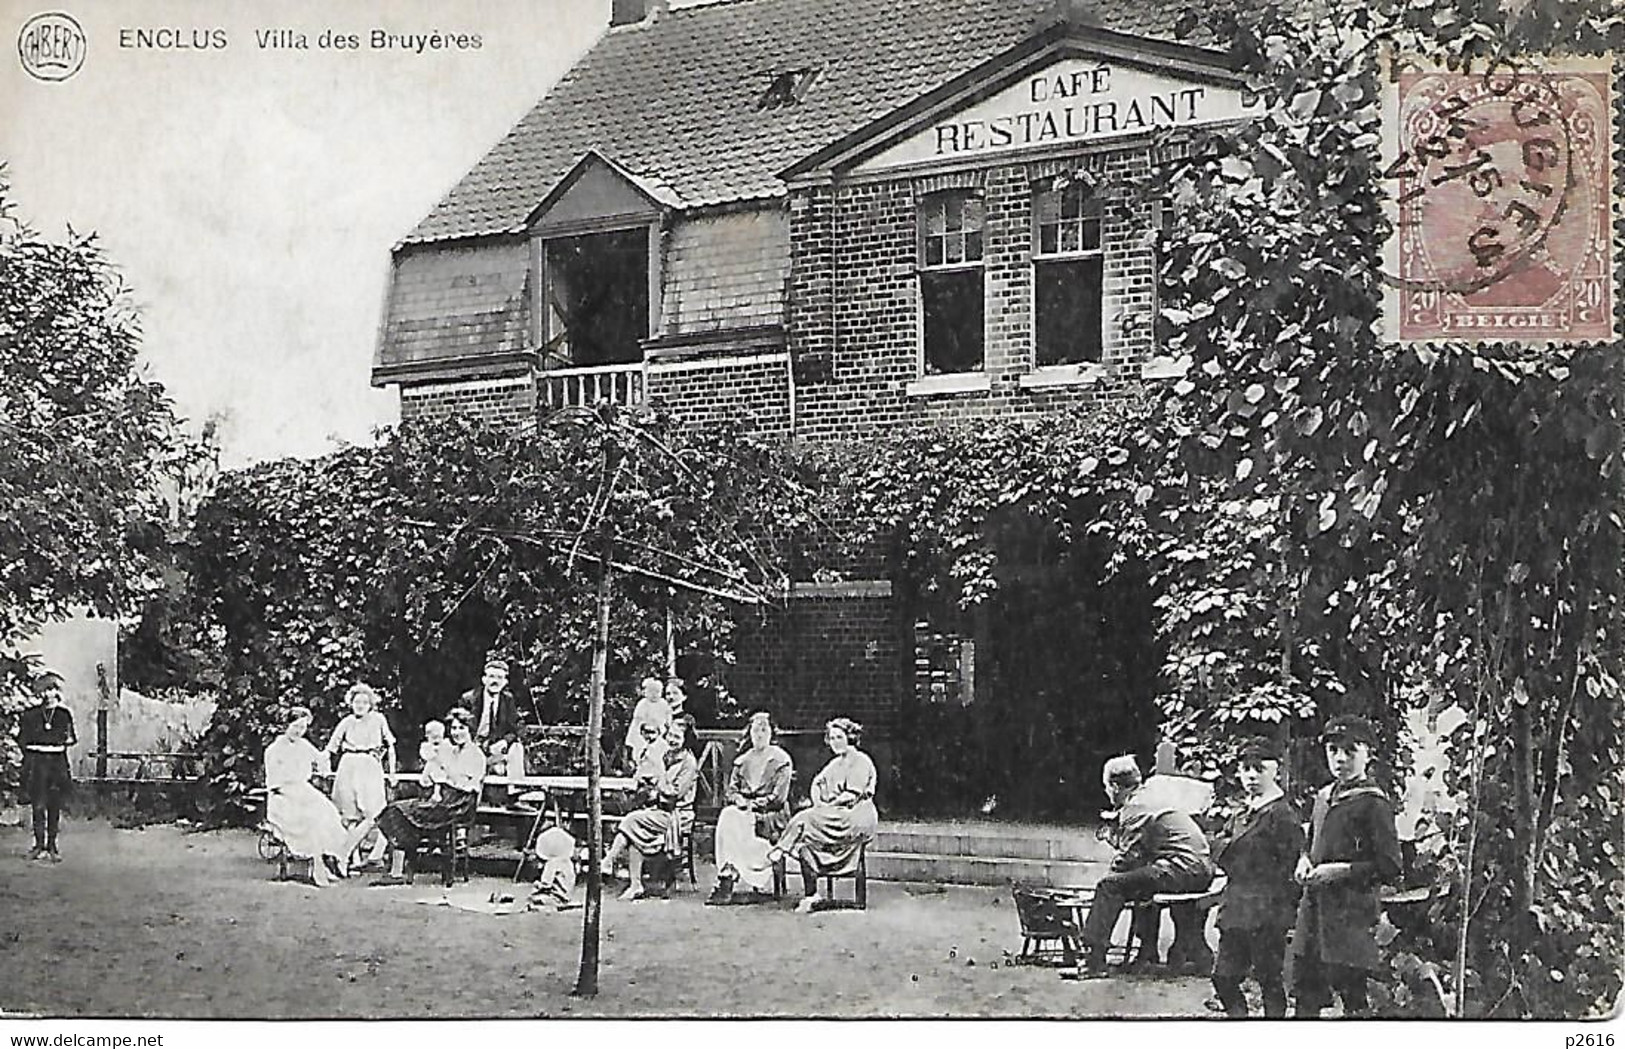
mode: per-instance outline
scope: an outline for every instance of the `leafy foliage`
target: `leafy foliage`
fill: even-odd
[[[146,377],[139,361],[139,325],[125,287],[94,237],[69,232],[62,242],[46,240],[15,217],[4,172],[0,169],[0,507],[0,695],[20,696],[32,671],[15,647],[34,626],[84,607],[109,615],[131,607],[150,580],[151,560],[167,513],[161,485],[195,455],[160,384]],[[0,739],[8,739],[18,700],[0,702]],[[0,753],[0,783],[12,776],[16,757],[9,743]]]
[[[1262,105],[1259,118],[1192,138],[1139,192],[1172,196],[1177,222],[1160,236],[1163,346],[1189,366],[1185,376],[1133,410],[1033,424],[980,423],[961,436],[888,444],[879,458],[848,472],[870,525],[901,537],[904,563],[972,607],[1004,586],[1001,530],[1012,517],[1051,522],[1062,547],[1088,535],[1109,542],[1111,568],[1141,560],[1149,568],[1165,655],[1159,705],[1194,764],[1219,772],[1240,732],[1270,731],[1295,743],[1295,780],[1324,778],[1313,737],[1328,713],[1366,712],[1384,728],[1379,767],[1394,788],[1408,767],[1405,705],[1458,703],[1472,715],[1455,737],[1446,785],[1465,802],[1428,847],[1437,889],[1429,918],[1395,950],[1463,1015],[1579,1016],[1608,1007],[1620,992],[1620,666],[1622,346],[1443,345],[1425,351],[1388,344],[1379,326],[1386,219],[1379,98],[1384,47],[1469,69],[1520,56],[1620,44],[1625,28],[1616,6],[1415,2],[1336,9],[1311,23],[1271,11],[1249,23],[1207,10],[1214,36],[1229,41]]]
[[[728,662],[734,610],[722,596],[781,592],[788,535],[811,523],[782,452],[768,443],[730,433],[684,434],[655,418],[647,426],[659,446],[634,447],[613,507],[593,507],[598,451],[590,432],[548,428],[517,434],[458,419],[404,426],[374,447],[346,449],[315,461],[283,460],[225,474],[197,513],[188,568],[199,606],[220,627],[225,694],[205,741],[211,780],[224,800],[240,800],[260,775],[261,754],[292,704],[311,706],[320,738],[337,723],[343,691],[355,680],[367,680],[384,695],[384,711],[407,738],[428,718],[441,716],[475,683],[487,648],[501,649],[515,663],[522,720],[579,723],[586,699],[593,623],[593,547],[574,541],[595,514],[615,513],[628,566],[616,590],[610,676],[627,705],[637,676],[664,667],[666,614],[674,618],[681,648],[715,651],[719,665]],[[665,586],[662,577],[697,579],[714,594]],[[749,544],[718,539],[749,528]],[[689,682],[690,691],[716,690],[718,681]],[[753,563],[734,551],[761,552]]]

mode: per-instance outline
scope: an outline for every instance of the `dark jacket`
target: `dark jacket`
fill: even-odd
[[[492,715],[488,733],[483,736],[478,735],[483,716],[482,705],[484,698],[482,686],[462,693],[461,704],[472,713],[473,720],[470,727],[478,742],[483,745],[492,740],[517,739],[519,734],[519,722],[516,703],[510,690],[505,687],[498,695],[496,708]]]
[[[1301,897],[1293,940],[1294,954],[1318,957],[1323,963],[1377,971],[1382,966],[1373,930],[1380,916],[1380,884],[1396,880],[1402,867],[1392,806],[1386,795],[1372,781],[1364,780],[1344,786],[1332,784],[1317,792],[1306,852],[1312,864],[1344,862],[1355,864],[1351,878],[1320,886],[1306,886]]]
[[[1292,875],[1299,856],[1304,852],[1305,836],[1297,814],[1285,797],[1278,797],[1256,810],[1245,808],[1230,818],[1215,853],[1215,861],[1228,877],[1217,924],[1222,929],[1290,928],[1296,917],[1299,889]]]

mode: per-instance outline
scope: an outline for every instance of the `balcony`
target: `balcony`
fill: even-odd
[[[539,404],[544,410],[578,406],[590,406],[605,401],[622,406],[641,404],[644,399],[644,367],[641,361],[603,366],[570,368],[538,372],[537,379]]]

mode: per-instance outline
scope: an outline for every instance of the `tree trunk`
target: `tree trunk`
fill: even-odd
[[[594,637],[587,734],[589,828],[589,857],[580,967],[574,995],[594,996],[598,989],[601,920],[603,840],[601,779],[602,769],[602,726],[606,687],[611,600],[613,578],[614,528],[610,509],[606,502],[599,525],[600,567],[597,595],[597,619]],[[614,471],[612,463],[604,474],[613,478]]]

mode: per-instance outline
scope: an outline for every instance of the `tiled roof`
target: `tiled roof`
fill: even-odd
[[[406,239],[410,243],[516,231],[553,185],[591,148],[637,176],[658,180],[685,208],[778,196],[786,192],[777,172],[872,120],[991,59],[1051,24],[1067,6],[1055,0],[727,0],[667,11],[651,22],[610,30],[525,118],[470,171]],[[1167,40],[1190,0],[1073,0],[1085,21],[1113,31]],[[810,68],[820,71],[798,104],[759,111],[756,104],[777,73]]]

